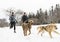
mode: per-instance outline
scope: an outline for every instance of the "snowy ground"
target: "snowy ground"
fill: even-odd
[[[52,34],[53,38],[51,39],[46,31],[45,33],[44,33],[42,37],[40,36],[42,35],[38,35],[37,32],[37,27],[40,25],[36,25],[32,26],[32,30],[31,28],[32,34],[28,36],[24,36],[23,33],[22,27],[21,26],[17,26],[16,29],[17,33],[15,33],[13,32],[13,28],[11,29],[9,29],[9,27],[0,28],[0,42],[60,42],[60,35],[56,34],[53,32]],[[58,29],[57,30],[59,33],[60,31],[60,24],[57,24]]]

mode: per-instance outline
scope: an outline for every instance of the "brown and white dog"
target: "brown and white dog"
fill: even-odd
[[[22,25],[24,36],[27,36],[27,31],[29,31],[29,35],[28,33],[29,36],[31,33],[31,25],[33,24],[33,20],[28,20],[28,23],[23,23]]]
[[[37,28],[38,32],[38,35],[41,31],[42,32],[41,37],[45,30],[46,31],[49,33],[49,34],[51,38],[52,38],[52,37],[51,33],[54,32],[58,34],[60,34],[54,30],[57,30],[57,28],[56,24],[49,24],[46,26],[40,26]]]

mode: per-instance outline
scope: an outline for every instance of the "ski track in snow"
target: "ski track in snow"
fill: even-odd
[[[47,32],[44,32],[43,36],[41,37],[40,33],[38,36],[37,31],[37,27],[40,25],[33,25],[31,31],[32,33],[30,34],[32,35],[26,36],[23,35],[23,31],[21,26],[16,26],[16,32],[18,33],[14,33],[13,28],[11,30],[9,27],[5,27],[1,28],[0,26],[0,42],[60,42],[60,35],[56,34],[53,32],[52,35],[53,36],[52,40]],[[56,24],[58,28],[56,31],[60,33],[60,24]]]

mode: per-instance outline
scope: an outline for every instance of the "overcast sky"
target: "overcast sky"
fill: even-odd
[[[47,10],[51,8],[52,4],[54,7],[56,4],[60,4],[60,0],[0,0],[0,17],[2,13],[1,12],[3,9],[12,8],[20,9],[28,13],[28,12],[32,12],[37,13],[35,12],[41,8],[44,10],[48,9]]]

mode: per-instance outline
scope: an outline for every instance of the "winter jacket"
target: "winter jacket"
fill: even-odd
[[[23,15],[22,17],[22,21],[25,22],[25,21],[28,22],[28,18],[27,15]]]
[[[11,15],[9,19],[11,23],[12,22],[16,22],[15,16],[13,15]]]

